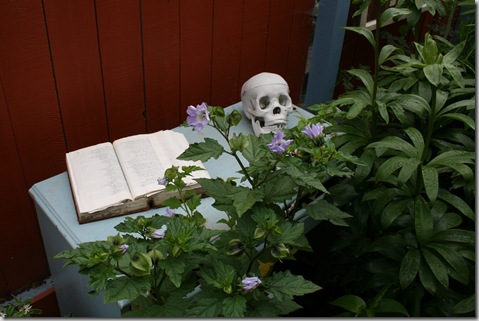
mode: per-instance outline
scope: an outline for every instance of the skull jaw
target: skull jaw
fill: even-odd
[[[287,121],[286,120],[277,120],[273,122],[267,123],[265,123],[263,119],[256,117],[251,117],[251,122],[253,130],[256,136],[260,136],[262,134],[272,133],[276,134],[277,132],[286,128]]]

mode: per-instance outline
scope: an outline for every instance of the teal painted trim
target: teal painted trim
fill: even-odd
[[[315,104],[326,103],[332,99],[340,62],[346,24],[349,11],[350,0],[319,0],[318,13],[314,34],[307,86],[304,103],[306,107]]]

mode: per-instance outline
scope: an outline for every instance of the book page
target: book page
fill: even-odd
[[[80,213],[98,211],[132,198],[128,185],[126,181],[111,143],[103,143],[66,153],[67,165],[73,192]]]
[[[113,144],[117,154],[134,198],[137,198],[144,195],[151,195],[165,188],[157,183],[158,178],[164,177],[164,172],[173,165],[182,166],[182,165],[193,164],[204,167],[200,162],[190,162],[175,160],[189,145],[183,134],[167,130],[157,132],[153,134],[144,134],[132,136],[116,140]],[[187,179],[186,183],[192,183],[192,179]]]

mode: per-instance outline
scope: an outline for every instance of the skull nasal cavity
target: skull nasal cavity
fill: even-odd
[[[273,114],[280,114],[281,112],[281,108],[279,107],[275,107],[273,110]]]

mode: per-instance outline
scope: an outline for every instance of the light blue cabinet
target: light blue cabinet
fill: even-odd
[[[76,248],[80,243],[106,239],[107,236],[117,234],[114,226],[123,221],[124,217],[117,217],[95,222],[83,224],[78,224],[67,173],[65,172],[33,185],[29,192],[35,203],[42,236],[57,297],[61,314],[66,315],[70,314],[74,317],[121,317],[121,304],[103,304],[103,295],[93,296],[88,294],[89,290],[87,277],[78,273],[78,266],[63,267],[66,261],[52,258],[53,256],[64,250]],[[235,172],[240,169],[230,156],[225,155],[217,159],[212,159],[204,164],[212,177],[223,177],[238,176]],[[207,127],[201,132],[195,132],[189,127],[178,127],[173,130],[184,133],[190,143],[203,141],[204,137],[216,138],[221,144],[226,143],[213,128]],[[222,227],[215,223],[222,217],[222,213],[212,208],[213,199],[204,197],[202,204],[198,210],[206,217],[208,226]],[[291,127],[297,124],[298,116],[310,117],[313,115],[297,107],[297,112],[290,114],[288,126]],[[235,128],[234,132],[252,133],[250,121],[243,116],[241,123]],[[129,215],[133,217],[140,215],[151,216],[157,213],[164,215],[166,208],[160,208]],[[241,109],[241,102],[227,108],[226,110]]]

